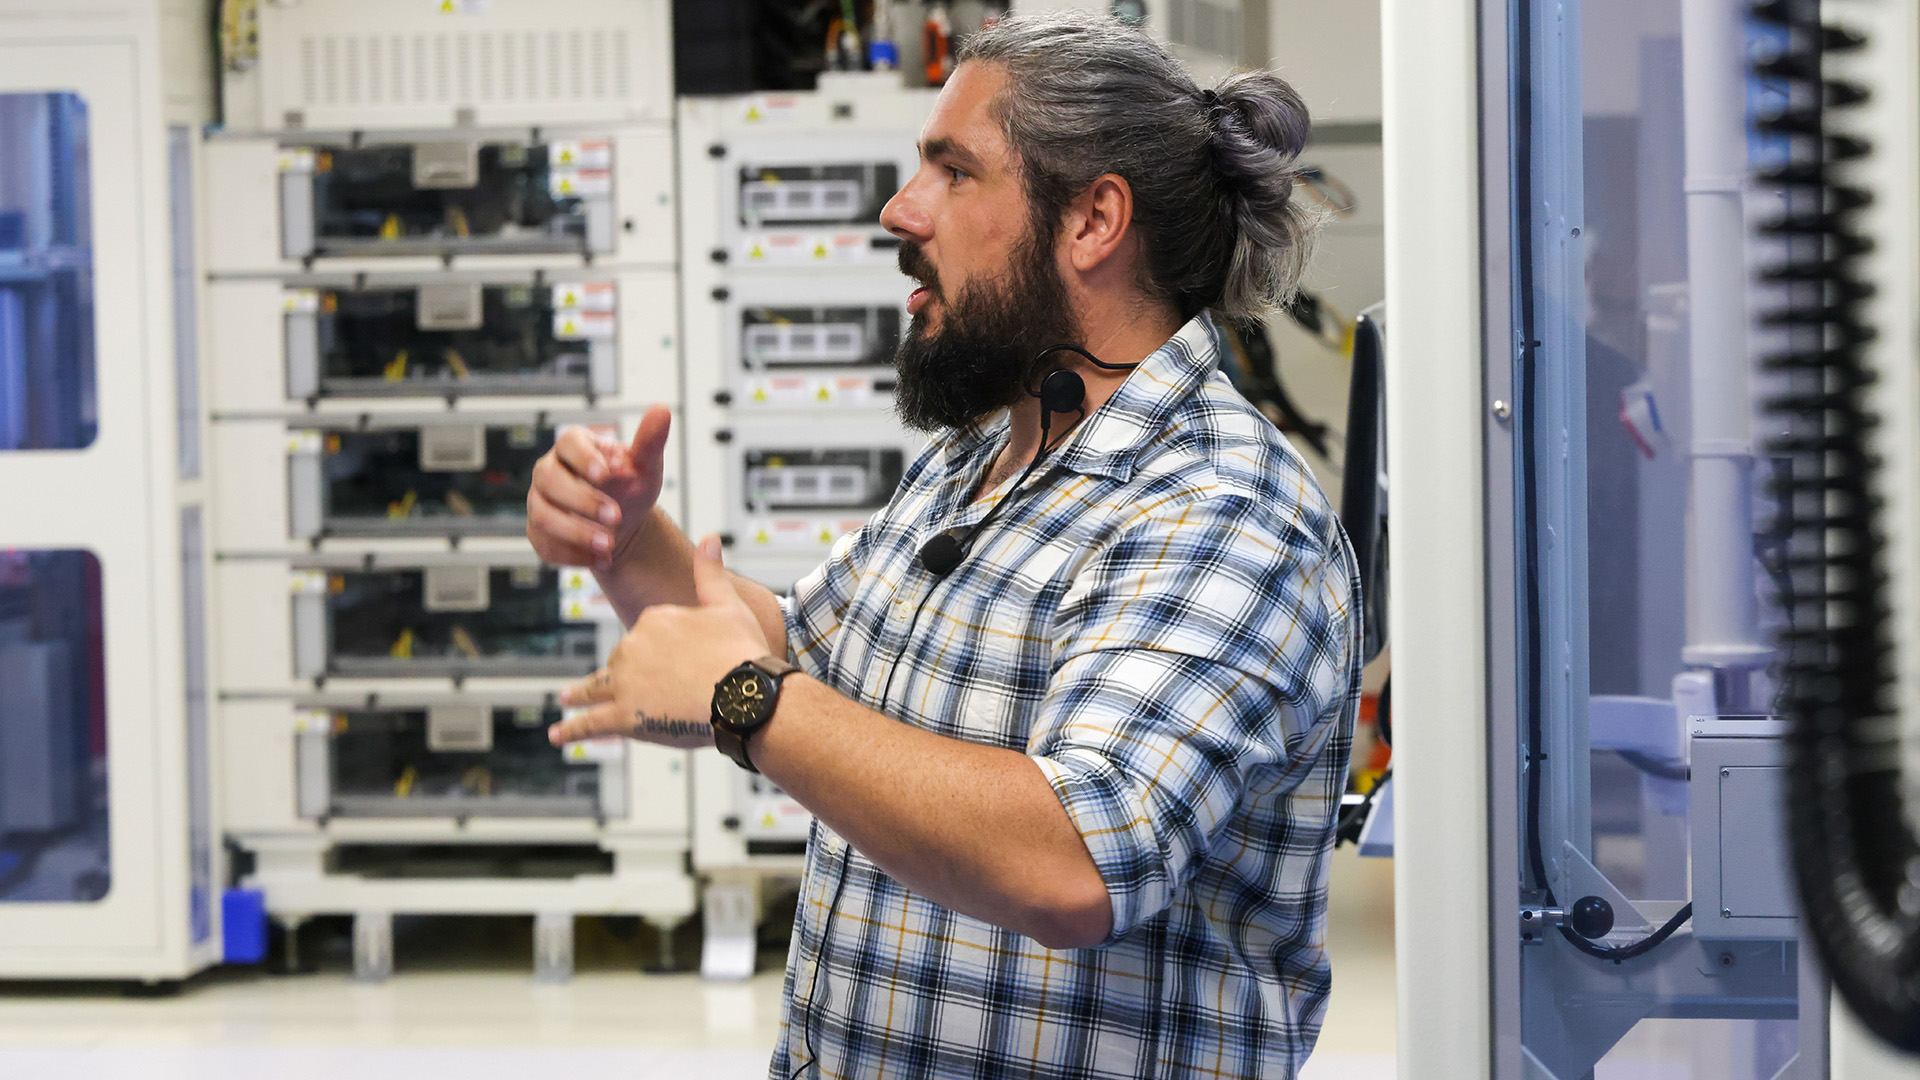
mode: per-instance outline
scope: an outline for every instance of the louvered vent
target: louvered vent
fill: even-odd
[[[1173,0],[1169,5],[1167,35],[1169,40],[1211,54],[1232,58],[1239,55],[1242,30],[1242,13],[1237,3],[1222,3],[1215,0]]]
[[[548,104],[624,101],[635,83],[630,68],[629,33],[619,29],[548,29],[419,34],[334,34],[302,36],[299,47],[301,105],[308,108],[346,105],[393,106],[495,104]]]

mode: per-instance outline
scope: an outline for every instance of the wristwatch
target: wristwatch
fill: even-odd
[[[740,664],[717,682],[712,698],[711,715],[715,744],[721,752],[748,771],[758,773],[747,752],[747,743],[751,736],[771,720],[776,709],[782,680],[800,669],[782,659],[769,655]]]

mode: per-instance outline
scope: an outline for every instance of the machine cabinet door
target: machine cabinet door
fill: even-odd
[[[0,751],[0,975],[146,974],[156,953],[186,938],[187,761],[181,538],[195,532],[174,501],[174,385],[168,352],[166,150],[156,100],[140,101],[141,71],[154,62],[126,39],[71,43],[18,42],[0,46],[0,493]]]

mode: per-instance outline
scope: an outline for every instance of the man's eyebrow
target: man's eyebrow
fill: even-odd
[[[947,137],[940,137],[924,141],[920,146],[921,156],[924,160],[946,160],[968,171],[979,173],[983,170],[983,162],[979,157],[962,145]]]

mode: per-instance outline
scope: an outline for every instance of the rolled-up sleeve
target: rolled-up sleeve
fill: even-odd
[[[1112,900],[1114,942],[1167,908],[1220,837],[1256,779],[1264,796],[1289,789],[1295,763],[1313,756],[1344,718],[1357,613],[1351,602],[1350,573],[1333,538],[1318,538],[1240,498],[1217,496],[1148,516],[1127,528],[1078,574],[1055,619],[1055,668],[1028,746],[1088,847]]]

